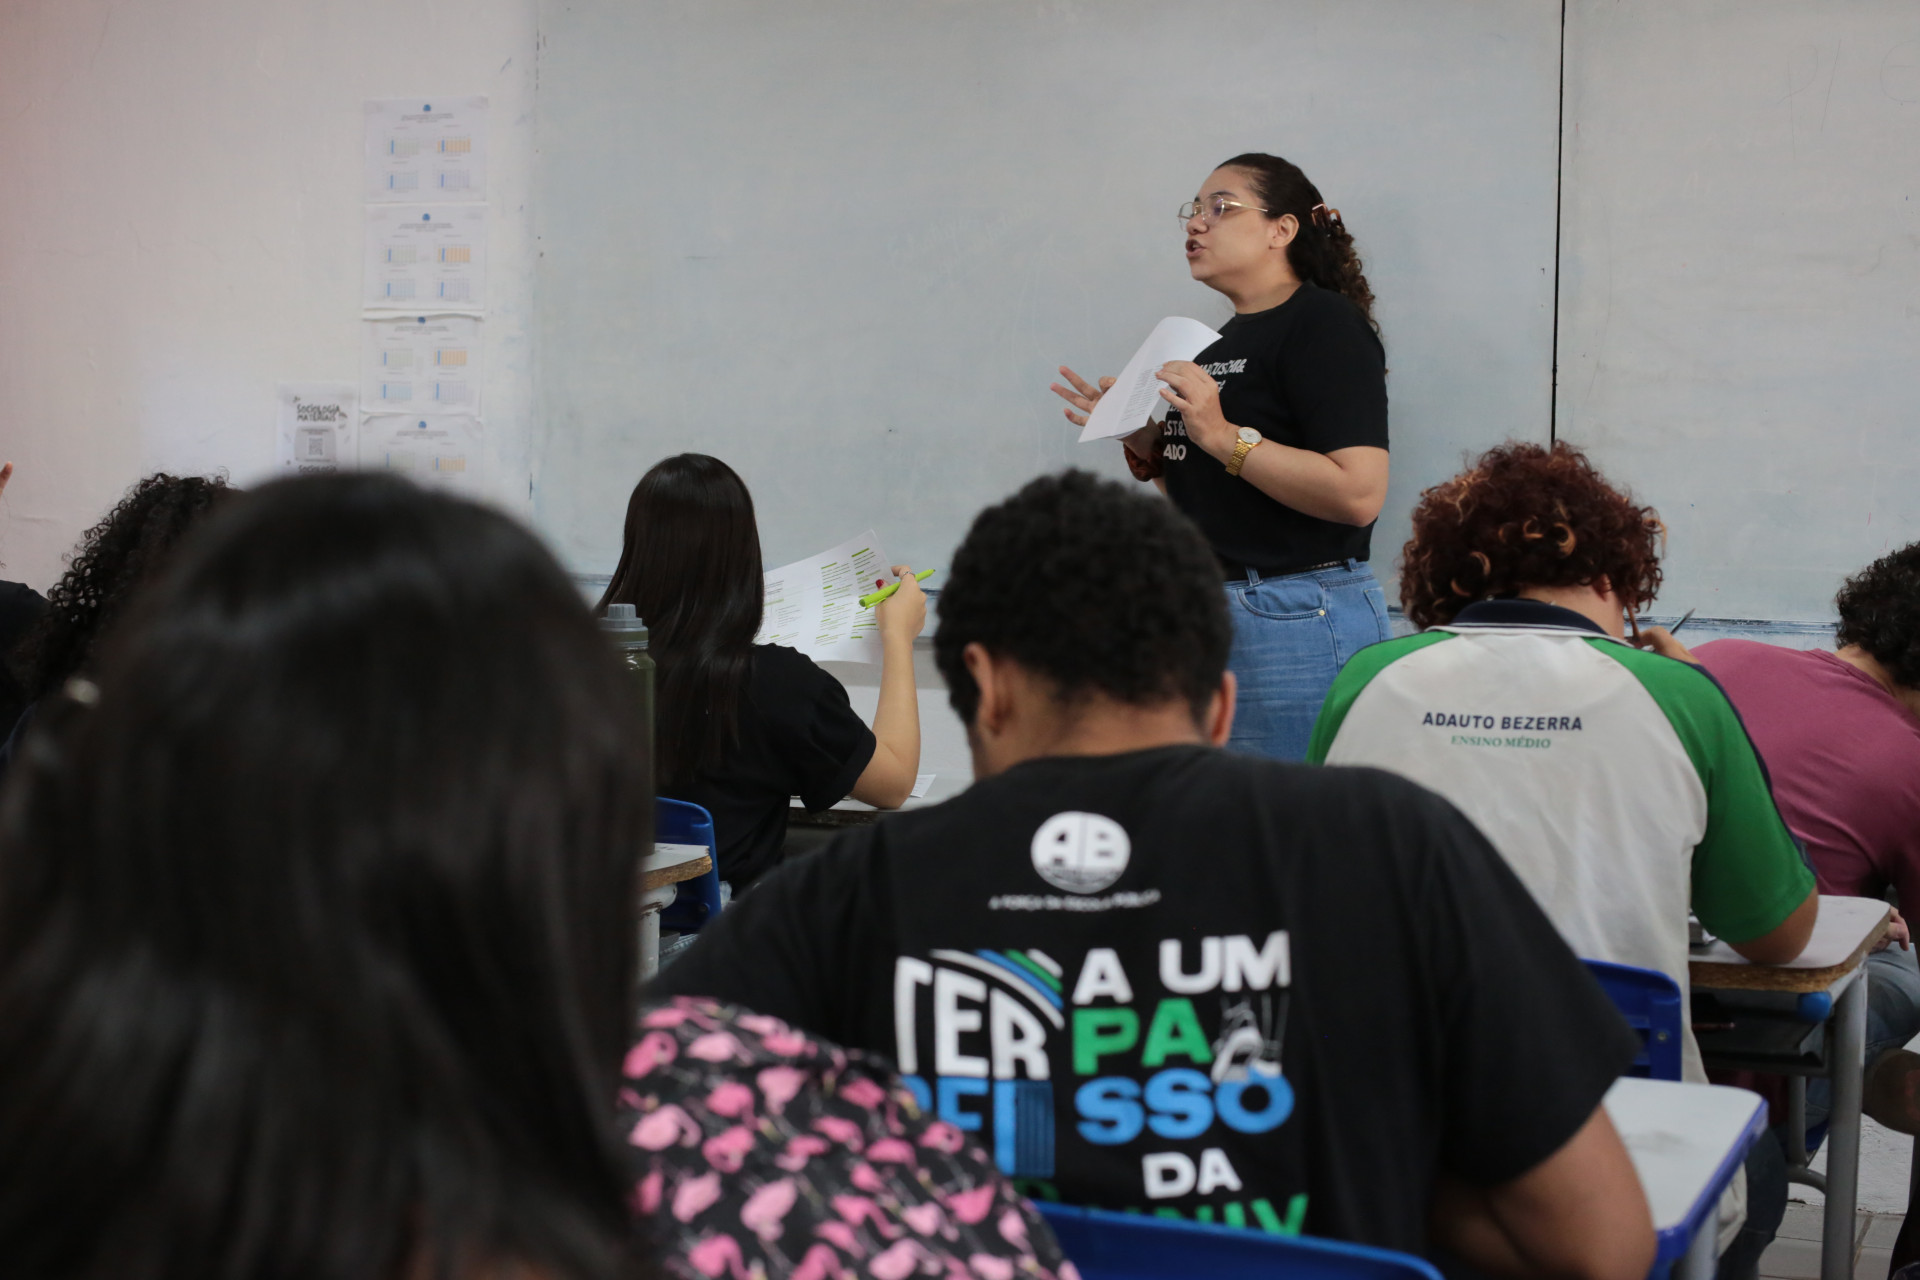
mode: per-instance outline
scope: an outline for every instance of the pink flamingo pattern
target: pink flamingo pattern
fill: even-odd
[[[666,1273],[689,1280],[911,1280],[1080,1280],[1044,1222],[981,1151],[952,1125],[927,1116],[883,1062],[798,1033],[782,1021],[704,999],[683,997],[646,1006],[624,1067],[620,1123],[636,1162],[632,1206],[650,1224]]]

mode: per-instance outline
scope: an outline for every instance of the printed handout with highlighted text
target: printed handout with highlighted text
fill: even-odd
[[[364,200],[375,203],[410,202],[477,202],[486,200],[487,142],[487,99],[483,97],[456,97],[443,99],[399,99],[366,101]]]
[[[1079,443],[1125,436],[1145,425],[1156,409],[1168,407],[1158,392],[1166,385],[1154,375],[1159,367],[1171,361],[1193,360],[1204,349],[1220,339],[1220,334],[1200,322],[1181,317],[1167,317],[1159,322],[1120,373],[1114,386],[1098,401],[1079,437]]]
[[[821,554],[766,572],[763,623],[755,643],[789,646],[818,661],[837,661],[879,664],[882,655],[875,610],[859,606],[860,596],[894,580],[872,529]]]

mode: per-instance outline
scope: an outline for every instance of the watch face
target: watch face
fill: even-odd
[[[1240,442],[1250,445],[1259,443],[1262,439],[1261,433],[1250,427],[1243,427],[1238,430],[1237,437]]]

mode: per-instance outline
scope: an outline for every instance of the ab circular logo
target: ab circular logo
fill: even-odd
[[[1033,837],[1031,849],[1033,863],[1038,874],[1052,886],[1068,892],[1084,894],[1099,892],[1114,883],[1126,869],[1130,855],[1130,841],[1124,829],[1112,819],[1093,813],[1070,811],[1055,815],[1043,823]]]

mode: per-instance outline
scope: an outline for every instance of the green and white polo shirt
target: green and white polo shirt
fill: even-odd
[[[1814,888],[1814,879],[1775,807],[1762,764],[1730,702],[1704,670],[1616,641],[1578,613],[1538,602],[1506,600],[1471,604],[1450,625],[1360,650],[1338,676],[1317,721],[1308,758],[1315,763],[1374,766],[1402,774],[1451,800],[1490,838],[1579,956],[1659,970],[1688,990],[1688,906],[1708,930],[1734,943],[1756,938],[1781,924]],[[1690,1029],[1683,1045],[1687,1079],[1705,1079]]]

